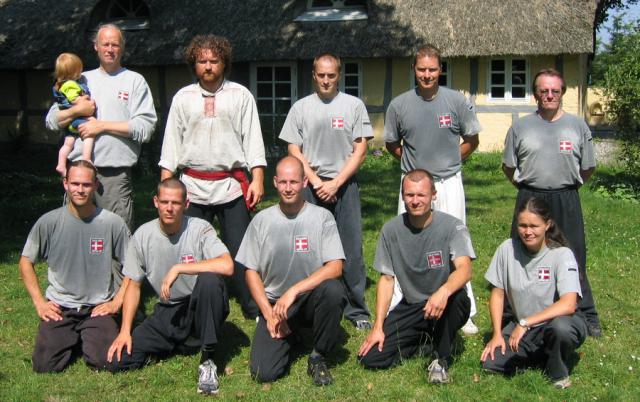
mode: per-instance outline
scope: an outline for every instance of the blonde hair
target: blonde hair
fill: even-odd
[[[60,84],[68,80],[77,80],[83,69],[83,64],[80,58],[76,55],[72,53],[61,53],[56,60],[55,67],[54,76],[57,84]]]

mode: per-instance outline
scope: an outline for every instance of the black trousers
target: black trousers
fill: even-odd
[[[366,273],[363,256],[361,210],[359,187],[356,177],[352,177],[338,189],[336,203],[326,203],[319,199],[310,186],[304,189],[303,194],[306,201],[323,207],[331,212],[335,218],[345,255],[345,260],[342,273],[342,279],[345,285],[347,293],[347,304],[344,311],[345,317],[354,323],[359,320],[369,320],[370,314],[365,301]],[[330,178],[321,178],[326,181]]]
[[[569,242],[569,246],[573,252],[578,264],[579,277],[582,295],[578,302],[578,307],[589,325],[600,326],[593,295],[587,276],[586,267],[586,249],[584,229],[584,222],[578,190],[574,188],[569,188],[561,190],[546,191],[523,187],[518,192],[512,225],[512,238],[518,238],[517,229],[517,217],[515,213],[521,204],[529,198],[534,196],[544,200],[549,204],[551,217],[562,231]]]
[[[164,355],[174,352],[193,352],[198,349],[207,350],[212,350],[220,339],[223,324],[229,313],[228,298],[224,281],[218,275],[210,273],[199,274],[192,294],[179,303],[173,304],[157,303],[152,314],[133,330],[132,337],[132,355],[127,354],[123,349],[122,358],[119,362],[114,361],[109,369],[113,371],[119,371],[140,368],[145,364],[149,355]]]
[[[241,306],[243,314],[249,318],[253,318],[257,317],[259,310],[249,291],[245,278],[245,272],[246,268],[235,260],[236,255],[250,221],[250,215],[248,211],[243,196],[225,204],[215,205],[203,205],[194,203],[190,203],[185,213],[189,216],[201,218],[212,223],[214,216],[219,220],[221,231],[220,237],[229,250],[232,258],[234,259],[234,274],[230,277],[225,279],[230,290],[230,294],[236,297]]]
[[[260,382],[272,382],[284,375],[289,365],[289,353],[296,340],[296,332],[302,327],[311,327],[313,332],[313,338],[314,349],[322,355],[326,355],[335,347],[340,334],[340,324],[346,300],[344,287],[341,281],[336,279],[331,279],[325,281],[310,292],[299,296],[289,310],[287,322],[293,333],[283,339],[274,339],[270,336],[265,318],[261,315],[258,322],[252,343],[250,355],[250,370],[253,377]]]
[[[435,356],[445,364],[450,363],[452,346],[456,333],[465,323],[469,317],[470,307],[470,301],[464,289],[460,289],[450,297],[442,316],[437,320],[424,318],[424,307],[426,302],[410,304],[404,299],[389,313],[384,322],[383,328],[385,339],[382,352],[379,351],[377,345],[370,349],[368,353],[359,360],[365,368],[376,369],[387,368],[398,363],[402,359],[413,356],[419,351],[428,350],[430,343]]]
[[[547,323],[531,329],[525,334],[520,342],[517,353],[511,350],[508,343],[508,339],[515,327],[516,322],[510,322],[502,331],[507,347],[504,356],[498,348],[495,352],[495,360],[487,359],[483,364],[483,368],[490,371],[508,374],[513,374],[519,369],[534,365],[541,365],[553,382],[569,376],[568,362],[571,355],[584,341],[587,335],[587,327],[584,319],[579,313],[574,315],[557,317]]]
[[[59,372],[65,369],[70,362],[77,347],[80,346],[83,358],[90,367],[98,369],[107,369],[107,351],[111,344],[118,334],[118,327],[112,315],[96,317],[91,317],[92,307],[84,307],[79,309],[62,308],[62,321],[41,321],[39,327],[32,359],[33,368],[34,372]]]

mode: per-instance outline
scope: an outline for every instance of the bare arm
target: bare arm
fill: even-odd
[[[130,280],[128,277],[125,277],[122,282],[118,291],[115,296],[111,300],[101,304],[97,305],[92,311],[91,316],[93,317],[106,315],[111,314],[115,314],[119,311],[122,306],[124,300],[124,296]]]
[[[504,306],[504,290],[496,287],[494,287],[491,292],[489,306],[493,330],[493,335],[492,337],[485,347],[481,356],[481,361],[485,362],[488,356],[491,360],[495,360],[495,349],[500,348],[502,354],[504,355],[506,351],[506,344],[502,335],[502,318]]]
[[[274,306],[274,314],[281,320],[286,320],[289,307],[293,304],[299,294],[313,290],[324,281],[331,279],[339,278],[342,274],[343,260],[332,260],[327,262],[313,273],[313,274],[295,284],[282,295]]]
[[[471,136],[464,136],[461,144],[460,145],[460,152],[462,161],[466,160],[477,148],[479,144],[479,138],[478,134]]]
[[[95,101],[84,95],[76,99],[71,107],[67,109],[55,111],[55,118],[59,127],[67,127],[75,118],[91,116],[95,113],[96,106]]]
[[[360,137],[353,142],[353,150],[339,174],[331,180],[325,181],[319,185],[314,187],[316,193],[323,201],[330,202],[335,201],[337,193],[340,187],[348,181],[351,177],[355,175],[364,161],[366,156],[367,146],[367,139]]]
[[[114,340],[107,353],[107,359],[110,363],[115,355],[119,362],[121,359],[123,348],[126,348],[128,354],[130,355],[132,351],[132,340],[131,335],[133,322],[138,305],[139,305],[141,282],[131,280],[127,277],[125,277],[129,282],[124,295],[122,319],[121,328],[118,337]]]
[[[322,183],[322,181],[309,164],[308,160],[305,157],[302,152],[302,148],[298,145],[290,143],[288,146],[288,151],[289,155],[294,156],[302,162],[304,170],[305,175],[314,189]]]
[[[377,285],[376,304],[376,319],[371,332],[370,332],[358,351],[358,356],[365,356],[377,343],[379,351],[382,351],[384,344],[385,337],[383,329],[383,325],[389,309],[393,294],[394,288],[395,278],[389,275],[382,274]]]
[[[247,198],[249,202],[250,207],[254,207],[261,201],[264,194],[264,166],[257,166],[251,169],[251,174],[252,178],[247,194]]]
[[[246,281],[251,294],[267,323],[267,328],[272,338],[277,339],[286,337],[290,332],[290,331],[286,322],[277,318],[274,313],[274,309],[271,305],[266,295],[263,282],[259,273],[251,269],[246,269],[245,274]]]
[[[25,287],[31,298],[37,313],[40,318],[45,321],[58,321],[62,319],[60,306],[56,303],[52,301],[47,301],[42,294],[35,271],[34,264],[26,256],[20,256],[19,265],[20,273]]]
[[[107,132],[110,134],[126,138],[130,138],[129,121],[112,121],[98,120],[94,118],[89,118],[87,122],[82,124],[78,128],[81,139],[94,138],[103,133]]]
[[[435,292],[431,296],[428,300],[424,308],[426,319],[431,318],[439,319],[444,311],[448,302],[448,298],[454,293],[466,285],[466,283],[471,280],[471,275],[472,269],[470,256],[461,256],[454,259],[453,262],[455,269],[449,276],[446,282]]]
[[[168,300],[170,297],[170,288],[180,274],[189,275],[196,275],[202,273],[212,273],[227,276],[232,275],[234,268],[233,261],[229,253],[225,253],[217,257],[193,263],[183,263],[172,266],[163,279],[160,295],[162,299]]]
[[[585,170],[581,170],[580,173],[580,174],[583,184],[587,182],[593,174],[595,172],[595,168],[596,167]]]
[[[389,153],[397,159],[400,160],[402,155],[402,145],[400,141],[395,141],[393,142],[387,142],[386,141],[385,146]]]
[[[510,167],[506,166],[503,162],[502,167],[503,172],[509,181],[511,183],[515,186],[517,187],[517,183],[514,180],[515,168]]]
[[[172,172],[165,168],[161,168],[160,175],[160,181],[162,181],[173,176],[173,172]]]

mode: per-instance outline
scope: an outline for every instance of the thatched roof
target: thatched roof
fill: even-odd
[[[445,56],[479,56],[509,54],[521,55],[590,53],[593,49],[593,23],[597,0],[426,0],[420,1],[398,0],[368,0],[367,5],[368,19],[361,21],[295,22],[295,18],[305,11],[306,0],[246,0],[232,1],[210,0],[145,0],[151,12],[149,29],[127,32],[125,64],[141,66],[181,64],[183,47],[197,33],[212,33],[227,36],[234,46],[234,59],[238,61],[310,59],[319,52],[329,50],[343,56],[356,57],[383,57],[406,56],[419,44],[432,43],[441,48]],[[89,66],[95,59],[90,41],[96,20],[92,12],[98,0],[68,0],[55,2],[40,0],[0,0],[0,13],[3,23],[0,27],[0,69],[50,68],[57,54],[64,51],[77,52]]]

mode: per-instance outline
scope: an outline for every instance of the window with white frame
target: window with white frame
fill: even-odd
[[[492,58],[489,62],[489,76],[488,81],[489,91],[489,99],[494,100],[528,100],[528,94],[529,73],[527,60],[523,58],[509,57],[502,58]]]
[[[332,21],[355,20],[367,20],[366,4],[366,0],[307,0],[307,10],[295,19],[297,21]]]
[[[438,82],[439,86],[451,87],[451,71],[450,63],[446,60],[441,60],[441,70]],[[411,68],[410,84],[412,87],[417,86],[417,80],[416,82],[415,72],[413,68]]]
[[[278,137],[287,115],[297,96],[297,77],[296,65],[292,63],[280,63],[264,64],[251,65],[251,89],[256,99],[265,146],[269,157],[277,157],[284,153],[284,147],[278,141]]]
[[[361,97],[362,91],[362,67],[360,62],[352,61],[342,61],[342,73],[340,78],[339,87],[340,91],[357,97]]]

